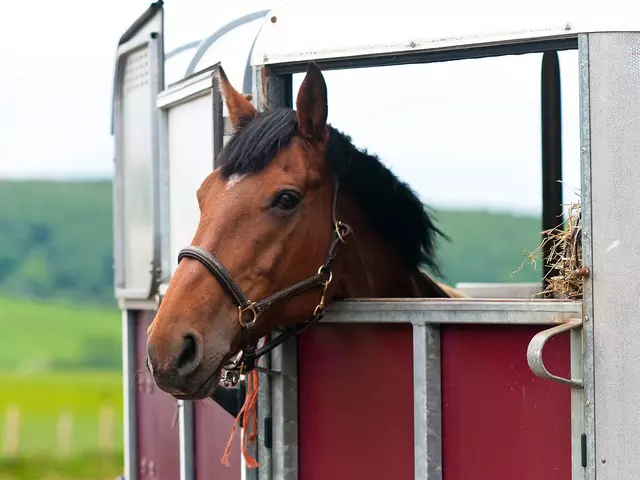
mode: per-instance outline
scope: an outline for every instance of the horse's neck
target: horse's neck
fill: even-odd
[[[426,274],[418,270],[412,271],[407,268],[400,254],[389,245],[370,227],[357,210],[351,208],[345,209],[350,215],[345,219],[353,228],[355,233],[344,247],[340,264],[340,281],[336,297],[345,298],[438,298],[451,296],[450,292],[434,281]]]

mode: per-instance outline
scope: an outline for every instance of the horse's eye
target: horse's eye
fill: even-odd
[[[270,206],[283,210],[291,210],[295,208],[300,202],[300,197],[298,193],[293,191],[286,191],[282,192],[279,192],[274,198]]]

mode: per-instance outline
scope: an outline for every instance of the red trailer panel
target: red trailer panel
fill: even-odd
[[[566,386],[538,378],[529,369],[526,359],[527,346],[533,335],[549,326],[442,326],[442,422],[443,478],[447,480],[571,480],[571,431],[570,390]],[[299,480],[370,478],[412,480],[414,476],[413,350],[411,325],[369,324],[322,324],[300,336],[298,369],[299,427]],[[570,347],[568,334],[550,340],[545,348],[545,362],[550,371],[570,378]]]
[[[236,431],[230,455],[229,467],[225,466],[220,462],[226,448],[231,430],[235,419],[217,404],[211,400],[195,403],[194,421],[195,443],[195,480],[241,480],[241,455],[240,450],[241,440],[239,427]]]
[[[137,311],[135,317],[136,356],[135,361],[136,368],[135,383],[137,390],[136,417],[137,421],[138,474],[140,480],[175,480],[180,478],[179,439],[179,431],[177,419],[177,404],[175,399],[158,388],[144,363],[146,348],[147,329],[155,316],[155,311]]]
[[[549,326],[479,326],[452,325],[441,328],[442,373],[442,405],[443,467],[445,480],[571,480],[571,390],[565,385],[539,378],[530,371],[526,358],[527,345],[534,335]],[[545,347],[545,363],[550,372],[570,379],[570,336],[563,334],[548,341]]]
[[[379,479],[414,480],[413,444],[413,338],[411,325],[369,324],[319,324],[299,337],[298,384],[299,446],[299,480]]]

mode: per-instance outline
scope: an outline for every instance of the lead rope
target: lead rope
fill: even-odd
[[[238,426],[240,419],[244,417],[244,433],[242,436],[241,448],[244,459],[249,468],[257,468],[259,464],[256,459],[249,454],[246,448],[247,434],[250,443],[255,443],[257,435],[258,424],[257,415],[257,401],[259,389],[259,378],[257,370],[253,370],[247,373],[247,390],[244,403],[242,408],[238,414],[232,428],[229,440],[222,458],[221,463],[226,466],[230,466],[229,461],[229,457],[237,426]]]

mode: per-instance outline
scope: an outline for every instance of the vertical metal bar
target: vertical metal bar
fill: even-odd
[[[561,110],[561,85],[559,61],[557,51],[547,51],[543,53],[541,73],[541,131],[542,153],[542,230],[552,229],[562,223],[563,208],[562,203],[562,186],[559,182],[562,178],[562,133]],[[545,260],[543,268],[543,279],[559,274],[547,266],[549,256],[551,252],[552,244],[546,244],[543,249],[543,253]],[[547,281],[543,281],[543,288],[546,288]]]
[[[122,313],[122,351],[123,373],[123,408],[124,462],[124,477],[128,480],[138,480],[138,459],[137,442],[138,438],[137,425],[137,393],[135,381],[136,362],[135,315],[131,311],[124,309]]]
[[[572,480],[585,480],[585,469],[582,464],[583,454],[583,444],[582,439],[584,432],[584,388],[571,388],[571,422]],[[578,379],[583,379],[583,358],[582,335],[582,329],[571,329],[570,337],[571,378]]]
[[[171,276],[171,243],[170,196],[169,139],[169,132],[168,119],[169,113],[168,109],[163,108],[159,110],[159,142],[160,146],[159,169],[159,201],[158,206],[160,213],[160,258],[161,256],[160,266],[161,274],[159,280],[160,283],[157,300],[159,305],[160,298],[163,294],[162,289],[169,281]]]
[[[178,400],[179,416],[178,415],[179,426],[180,474],[180,480],[195,480],[194,455],[194,412],[193,403],[190,401]]]
[[[159,114],[159,110],[156,105],[158,96],[164,86],[164,56],[162,32],[151,32],[149,44],[150,91],[151,95],[150,104],[152,111],[152,126],[151,130],[152,152],[152,160],[153,204],[152,208],[154,233],[153,240],[153,257],[150,297],[157,294],[162,275],[162,253],[163,241],[162,228],[163,212],[161,206],[162,199],[161,162],[161,154],[162,148],[160,134],[161,120]]]
[[[223,105],[222,94],[221,96],[218,77],[218,68],[220,64],[218,63],[212,73],[212,98],[213,106],[212,110],[213,114],[213,166],[214,170],[217,166],[217,159],[224,145],[224,128]]]
[[[257,480],[259,475],[258,469],[252,468],[248,468],[242,452],[240,452],[241,462],[241,480]],[[254,458],[259,462],[260,462],[258,451],[258,444],[256,443],[247,443],[246,448],[249,455]],[[241,439],[246,435],[246,429],[248,425],[244,421],[241,430]],[[246,377],[242,379],[246,382]],[[257,439],[257,442],[261,441]]]
[[[272,431],[273,435],[272,448],[272,465],[273,479],[284,480],[298,480],[298,432],[297,377],[297,337],[289,339],[272,352],[271,358],[273,369],[282,373],[272,379]]]
[[[414,402],[414,446],[415,480],[442,480],[443,476],[442,457],[441,403],[440,326],[418,325],[413,324]]]
[[[272,457],[271,453],[272,438],[270,429],[267,428],[272,420],[272,399],[271,376],[260,373],[259,378],[258,409],[259,432],[258,441],[258,458],[260,465],[258,472],[258,480],[270,480],[272,477]],[[259,362],[259,366],[267,369],[271,369],[271,363],[269,355],[264,355]]]
[[[592,226],[591,167],[591,132],[589,54],[589,35],[581,34],[578,39],[580,112],[581,176],[582,253],[584,266],[591,267],[593,260]],[[596,480],[595,437],[594,342],[593,329],[593,277],[590,275],[583,280],[583,297],[582,301],[583,315],[582,341],[583,351],[584,417],[584,430],[586,437],[586,457],[585,480]]]

